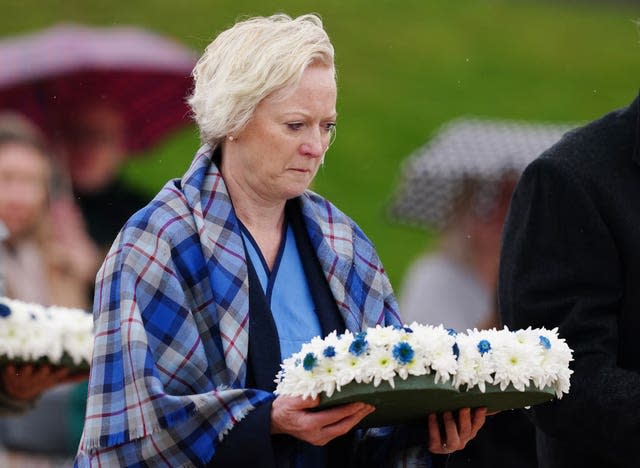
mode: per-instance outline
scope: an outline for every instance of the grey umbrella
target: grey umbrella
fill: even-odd
[[[549,124],[465,118],[460,118],[445,124],[428,143],[409,156],[402,166],[401,181],[392,202],[391,215],[397,220],[413,224],[436,228],[444,227],[452,214],[454,206],[463,194],[465,181],[475,181],[478,187],[483,187],[479,197],[491,198],[492,188],[507,174],[520,174],[533,159],[560,139],[563,134],[576,125],[566,124]]]

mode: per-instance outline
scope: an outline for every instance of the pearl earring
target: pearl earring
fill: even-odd
[[[228,140],[232,142],[233,140],[234,142],[234,137],[232,136],[228,136]]]

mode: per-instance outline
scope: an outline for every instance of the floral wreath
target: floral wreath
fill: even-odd
[[[478,389],[484,393],[487,385],[498,385],[502,391],[510,385],[523,392],[532,386],[538,389],[552,389],[558,398],[569,392],[571,371],[568,363],[572,361],[572,351],[563,339],[558,337],[557,328],[550,330],[540,328],[512,331],[508,329],[472,330],[462,333],[439,326],[422,325],[415,322],[408,326],[377,326],[355,334],[348,331],[340,335],[334,332],[324,338],[316,337],[302,346],[299,352],[284,360],[276,378],[277,388],[274,393],[313,398],[323,393],[330,397],[344,386],[353,382],[371,384],[376,388],[384,381],[394,388],[394,380],[435,373],[434,382],[449,383],[458,390]]]

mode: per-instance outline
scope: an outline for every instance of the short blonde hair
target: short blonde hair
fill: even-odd
[[[334,69],[334,49],[319,17],[313,14],[303,15],[294,19],[284,14],[277,14],[269,17],[256,17],[237,23],[217,36],[206,49],[193,70],[194,90],[188,101],[200,131],[201,141],[215,145],[227,135],[237,133],[249,122],[257,106],[264,98],[277,91],[296,85],[307,67],[316,61]]]

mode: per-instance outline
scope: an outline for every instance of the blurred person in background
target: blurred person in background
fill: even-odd
[[[88,294],[96,269],[96,250],[83,229],[82,220],[70,196],[56,192],[52,155],[39,134],[26,120],[14,114],[1,114],[0,122],[0,220],[5,228],[6,235],[0,246],[0,270],[5,288],[4,294],[11,298],[47,305],[55,305],[88,309]],[[86,376],[68,377],[66,370],[43,366],[20,366],[6,365],[2,371],[3,394],[7,399],[7,408],[30,409],[22,417],[1,420],[0,440],[7,446],[42,452],[71,452],[66,430],[67,402],[73,386],[65,385],[52,389],[55,385],[85,380]],[[58,198],[57,211],[53,214],[50,209],[54,197]]]
[[[54,162],[51,154],[35,128],[17,115],[0,115],[0,180],[2,187],[0,194],[0,219],[5,226],[7,235],[0,248],[3,252],[1,269],[7,295],[12,298],[48,305],[56,305],[88,309],[87,293],[97,269],[96,260],[97,252],[85,232],[81,217],[69,194],[61,193],[54,179]],[[57,211],[51,211],[53,202]]]
[[[490,197],[486,194],[488,188],[481,180],[465,180],[462,195],[455,205],[452,216],[441,232],[438,245],[434,250],[424,254],[413,263],[405,278],[399,297],[401,315],[405,323],[411,322],[441,324],[457,330],[493,328],[499,326],[496,296],[500,241],[503,224],[517,176],[505,175],[498,183],[492,182]]]
[[[475,328],[485,329],[499,326],[496,296],[501,231],[512,194],[519,175],[527,164],[569,129],[570,125],[501,120],[471,117],[461,117],[447,123],[424,145],[407,158],[402,167],[402,179],[393,201],[392,214],[397,220],[434,229],[439,238],[437,247],[417,258],[405,276],[399,299],[402,318],[406,322],[443,324],[447,327],[462,331]]]
[[[129,25],[99,26],[65,23],[24,34],[0,39],[0,108],[13,110],[29,117],[47,137],[62,162],[91,238],[99,248],[102,257],[127,219],[149,200],[118,178],[119,172],[126,155],[143,153],[172,131],[189,123],[186,96],[192,85],[190,73],[196,60],[194,52],[173,39],[143,28]],[[58,214],[66,223],[72,215],[64,209]]]
[[[11,169],[13,157],[3,158],[12,145],[26,145],[26,159],[18,164],[25,162],[26,176],[17,176],[26,186],[30,185],[27,179],[44,180],[48,178],[48,162],[44,162],[43,149],[36,142],[29,126],[19,117],[11,115],[0,116],[0,182],[3,186],[0,197],[0,295],[7,296],[7,281],[8,265],[4,259],[9,240],[10,232],[3,218],[12,226],[13,238],[17,231],[21,231],[20,223],[12,223],[10,212],[13,208],[6,203],[7,193],[14,179],[15,169]],[[1,368],[0,381],[0,415],[13,414],[22,412],[33,407],[33,402],[40,394],[64,380],[67,373],[65,369],[54,370],[47,366],[36,369],[31,366],[17,366],[9,364]],[[37,187],[31,198],[36,198],[36,205],[41,205],[43,195]],[[19,191],[23,193],[32,191],[28,189]],[[12,261],[8,256],[6,261]],[[34,146],[33,151],[28,151]],[[21,155],[19,150],[16,154]]]
[[[126,125],[122,113],[113,106],[98,102],[86,102],[82,107],[65,108],[65,113],[60,116],[60,132],[56,134],[56,148],[68,176],[75,199],[80,209],[89,234],[99,249],[101,258],[108,250],[120,229],[129,217],[148,202],[148,197],[142,194],[119,178],[119,172],[127,157],[127,152],[125,143]]]
[[[433,251],[422,255],[411,267],[403,285],[399,298],[401,315],[405,323],[442,323],[448,327],[460,330],[498,327],[499,323],[496,296],[501,234],[512,193],[517,181],[517,175],[507,174],[498,182],[488,183],[477,180],[467,180],[464,184],[463,194],[456,204],[452,216],[442,232],[438,247]],[[536,468],[536,460],[534,428],[520,409],[502,412],[488,419],[483,430],[462,450],[451,455],[447,468],[480,467],[490,466],[494,468]]]
[[[36,273],[26,281],[18,280],[19,272],[7,279],[8,293],[13,297],[27,298],[42,303],[89,308],[93,299],[93,282],[99,263],[127,218],[148,200],[117,178],[126,154],[143,152],[169,132],[188,122],[188,108],[183,99],[191,85],[190,71],[195,63],[195,54],[175,41],[144,29],[131,26],[104,27],[63,24],[19,36],[3,38],[0,42],[0,108],[13,110],[29,117],[47,137],[59,167],[48,201],[48,219],[38,226],[38,239],[44,239],[47,266],[60,274],[44,277],[40,265],[32,264],[29,270]],[[38,409],[2,430],[5,443],[13,448],[35,452],[63,453],[74,452],[82,429],[86,399],[86,385],[79,385],[68,391],[61,389],[46,394],[38,403]],[[75,281],[89,277],[90,288]],[[56,429],[51,429],[51,414],[58,419]],[[7,379],[17,376],[6,368]],[[9,270],[10,257],[7,262],[0,260]]]
[[[405,278],[399,295],[400,313],[404,322],[443,324],[457,330],[486,329],[500,326],[497,304],[497,285],[500,257],[501,234],[512,195],[521,171],[542,150],[559,139],[569,126],[565,125],[469,118],[460,118],[446,124],[427,144],[409,157],[403,168],[403,179],[391,210],[398,220],[411,222],[435,229],[439,236],[437,246],[414,261]],[[535,429],[521,410],[503,412],[489,419],[484,428],[464,449],[451,455],[448,464],[449,468],[491,466],[495,468],[536,468]]]

